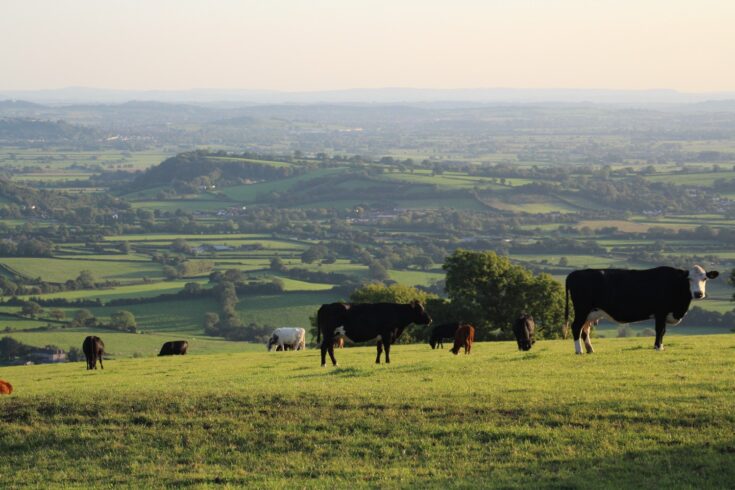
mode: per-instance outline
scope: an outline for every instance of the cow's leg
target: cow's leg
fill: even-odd
[[[378,340],[377,345],[377,351],[376,364],[380,364],[380,359],[383,349],[383,344],[382,340]],[[386,354],[386,359],[387,357],[387,352]]]
[[[386,341],[384,344],[385,352],[385,363],[388,364],[390,363],[390,351],[391,343],[390,341]]]
[[[333,364],[333,366],[337,366],[337,362],[334,353],[334,346],[333,341],[330,341],[327,347],[330,358]]]
[[[666,315],[658,315],[655,320],[656,322],[655,331],[656,329],[656,337],[654,346],[655,350],[659,351],[664,350],[663,342],[663,338],[666,332]]]
[[[585,348],[587,353],[595,353],[591,343],[590,337],[590,333],[592,322],[586,322],[582,328],[581,335],[583,342],[584,340]]]
[[[321,367],[325,367],[326,365],[326,356],[328,349],[328,342],[331,342],[325,337],[322,342],[321,347]]]
[[[580,336],[582,328],[585,322],[586,315],[583,316],[578,314],[575,310],[575,316],[574,320],[572,324],[572,330],[576,354],[583,354],[580,340]]]
[[[99,357],[100,368],[103,369],[104,369],[103,366],[103,357],[101,354]]]

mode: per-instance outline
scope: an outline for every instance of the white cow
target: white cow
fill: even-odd
[[[301,328],[286,327],[282,327],[274,330],[267,344],[268,346],[268,351],[270,351],[275,344],[281,350],[285,350],[287,346],[294,350],[305,350],[305,329]]]

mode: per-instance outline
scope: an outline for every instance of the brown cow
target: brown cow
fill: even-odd
[[[334,344],[333,344],[335,348],[344,348],[344,337],[339,337],[334,339]]]
[[[8,382],[6,381],[0,380],[0,395],[8,395],[12,394],[13,389],[12,385]]]
[[[454,345],[451,351],[453,354],[457,355],[460,349],[464,346],[465,354],[470,354],[471,349],[474,338],[474,334],[475,330],[473,326],[469,324],[462,324],[456,331]]]

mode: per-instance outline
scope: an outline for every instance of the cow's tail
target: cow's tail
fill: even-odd
[[[317,341],[316,339],[317,344],[319,344],[321,339],[321,326],[320,315],[318,311],[317,313],[317,317],[316,321],[317,325]]]
[[[565,290],[566,294],[565,301],[565,319],[562,332],[563,339],[567,339],[569,334],[569,287],[567,283],[565,283]]]

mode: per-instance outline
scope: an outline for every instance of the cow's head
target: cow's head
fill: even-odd
[[[519,350],[527,351],[530,350],[535,341],[534,335],[535,325],[532,316],[524,314],[519,318],[520,328],[513,329],[517,341]]]
[[[272,346],[278,343],[278,336],[275,334],[273,334],[270,338],[267,344],[268,351],[270,352],[272,348]]]
[[[700,265],[694,265],[688,272],[687,274],[689,282],[691,294],[693,299],[703,299],[706,295],[706,283],[707,279],[713,279],[719,276],[719,271],[712,271],[706,272]]]
[[[433,337],[432,337],[429,342],[430,345],[432,349],[435,349],[438,343],[437,339],[436,339]]]
[[[412,322],[413,323],[419,325],[429,325],[433,322],[430,316],[425,310],[424,307],[421,303],[417,301],[412,301],[411,305],[413,309],[414,316]]]

